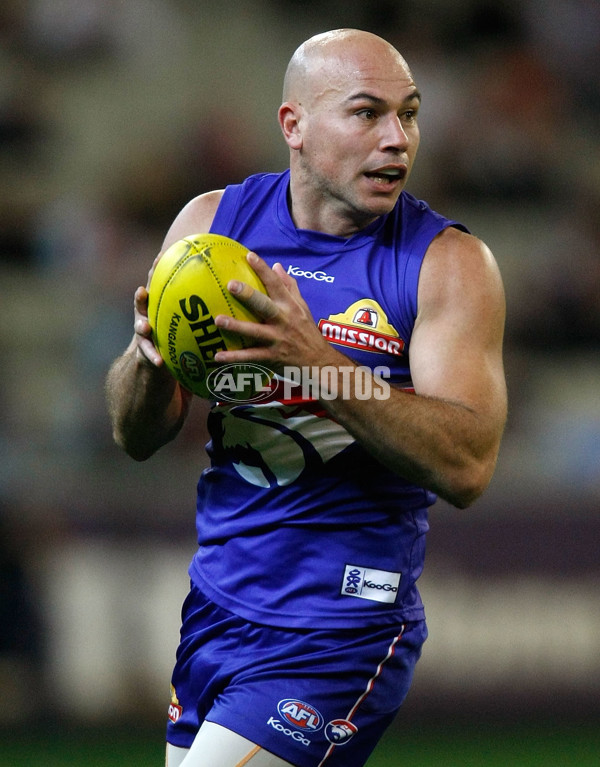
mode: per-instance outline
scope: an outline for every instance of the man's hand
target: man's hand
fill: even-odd
[[[229,281],[228,286],[229,291],[258,318],[260,322],[241,321],[225,315],[219,315],[214,319],[217,326],[242,335],[253,343],[251,347],[236,351],[218,352],[214,360],[223,363],[238,363],[259,362],[268,363],[274,370],[279,371],[285,366],[304,366],[333,364],[346,359],[329,345],[318,330],[310,311],[299,290],[296,280],[285,272],[284,268],[278,263],[271,268],[254,253],[249,253],[247,257],[249,263],[263,283],[267,291],[266,295],[237,280]]]
[[[148,318],[148,292],[147,288],[141,286],[137,288],[134,297],[134,338],[136,345],[136,352],[138,361],[147,361],[156,367],[160,367],[164,362],[154,343],[152,336],[152,330]]]

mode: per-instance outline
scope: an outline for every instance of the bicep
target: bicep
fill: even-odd
[[[456,403],[489,420],[491,426],[501,428],[504,422],[506,409],[506,392],[502,356],[505,304],[502,282],[495,260],[487,247],[477,239],[456,230],[444,232],[433,242],[423,264],[419,287],[419,310],[410,345],[410,360],[413,383],[417,394]]]

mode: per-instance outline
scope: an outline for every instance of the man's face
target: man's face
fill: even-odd
[[[302,116],[299,123],[302,137],[297,166],[304,188],[310,189],[313,203],[327,219],[337,221],[342,227],[345,219],[351,228],[362,228],[379,216],[391,211],[407,181],[418,149],[419,139],[417,116],[420,98],[409,71],[400,59],[374,55],[372,51],[357,49],[348,56],[326,61],[313,73],[311,94],[302,105]]]

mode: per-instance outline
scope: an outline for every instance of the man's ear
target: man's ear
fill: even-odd
[[[292,102],[285,102],[280,107],[278,113],[279,122],[286,142],[291,149],[301,149],[302,145],[302,138],[300,126],[300,114],[301,106]]]

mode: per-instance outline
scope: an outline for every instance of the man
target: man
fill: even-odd
[[[493,474],[506,413],[506,396],[501,353],[505,304],[500,276],[489,249],[457,223],[447,220],[404,191],[420,141],[417,120],[420,97],[406,62],[386,40],[360,30],[338,30],[313,37],[295,51],[286,73],[279,122],[290,152],[290,172],[250,177],[244,184],[198,196],[183,209],[167,234],[163,250],[181,237],[208,230],[237,239],[253,251],[247,258],[267,289],[267,297],[234,279],[228,290],[255,312],[261,322],[245,323],[221,315],[214,324],[243,334],[252,342],[247,349],[217,354],[222,363],[259,363],[277,372],[300,369],[312,381],[309,397],[300,385],[285,402],[276,391],[268,402],[214,405],[209,415],[211,468],[204,472],[198,487],[198,551],[190,567],[192,587],[183,610],[182,638],[173,675],[167,754],[168,767],[362,766],[405,698],[426,632],[423,607],[415,583],[422,569],[428,508],[438,495],[462,509],[481,495]],[[143,461],[180,431],[192,398],[168,373],[152,341],[147,316],[147,289],[139,287],[135,295],[135,335],[127,351],[113,365],[106,384],[115,440],[135,458]]]

